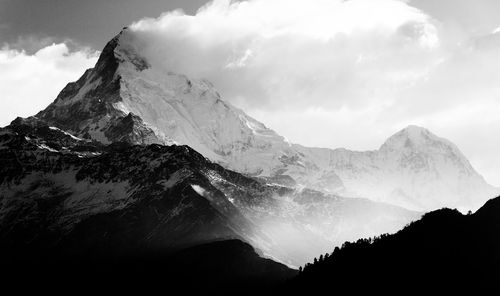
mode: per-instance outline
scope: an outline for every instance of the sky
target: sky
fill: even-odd
[[[104,44],[125,26],[130,26],[144,41],[143,53],[157,65],[196,78],[204,78],[212,81],[224,98],[295,143],[311,146],[365,150],[376,150],[389,136],[410,124],[420,125],[457,144],[478,171],[493,185],[500,186],[500,136],[500,54],[500,0],[262,0],[235,1],[223,0],[151,0],[147,1],[117,0],[0,0],[0,126],[6,125],[17,116],[33,115],[51,102],[67,82],[76,80],[86,68],[93,67]]]

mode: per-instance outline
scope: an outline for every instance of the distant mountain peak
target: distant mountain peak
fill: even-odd
[[[401,131],[410,132],[428,132],[428,129],[425,128],[421,126],[410,124],[405,128]]]
[[[434,136],[432,137],[438,137],[433,134],[427,129],[423,127],[415,125],[410,125],[408,126],[399,132],[406,135],[410,138],[417,139]]]
[[[410,125],[396,133],[390,137],[386,140],[385,144],[390,144],[402,142],[410,141],[414,143],[418,143],[427,141],[431,139],[435,140],[439,139],[436,135],[432,134],[428,129],[418,126],[414,125]]]
[[[448,140],[440,137],[434,134],[425,128],[413,125],[410,125],[390,137],[381,147],[379,151],[383,154],[391,154],[404,155],[404,159],[408,161],[408,156],[417,154],[424,155],[428,158],[433,159],[443,157],[454,162],[457,166],[471,174],[475,174],[474,170],[467,159],[455,144]],[[435,164],[435,161],[432,161],[430,164]]]
[[[462,156],[457,147],[451,142],[434,134],[427,129],[426,128],[414,125],[410,125],[388,138],[380,148],[381,151],[395,151],[393,150],[402,151],[408,150],[417,151],[436,151],[440,150],[447,153],[449,152]]]

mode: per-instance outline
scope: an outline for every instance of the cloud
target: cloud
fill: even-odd
[[[145,19],[135,23],[131,27],[145,46],[140,50],[156,65],[161,65],[168,70],[211,80],[224,94],[227,99],[246,109],[259,107],[276,109],[284,106],[299,108],[313,104],[334,107],[363,104],[366,98],[380,99],[394,88],[411,82],[414,78],[426,74],[428,63],[435,58],[433,49],[440,45],[437,30],[431,19],[422,12],[400,1],[392,0],[315,0],[311,1],[293,0],[256,0],[241,2],[220,0],[211,2],[200,9],[195,16],[186,15],[179,11],[169,12],[156,19]]]
[[[488,127],[490,131],[500,132],[500,122],[497,118],[500,78],[500,45],[498,33],[484,36],[475,36],[450,20],[449,14],[442,20],[431,17],[424,11],[413,6],[414,2],[422,7],[428,7],[421,1],[371,0],[256,0],[242,1],[216,0],[205,5],[194,15],[187,15],[180,11],[168,12],[156,19],[148,18],[134,23],[131,27],[141,45],[140,50],[153,64],[169,71],[183,73],[195,78],[205,78],[212,81],[226,99],[267,124],[294,142],[313,146],[344,147],[358,149],[376,149],[388,136],[409,124],[420,124],[456,142],[463,150],[480,172],[487,172],[489,181],[500,185],[500,173],[493,166],[500,167],[500,158],[492,150],[500,141],[477,133],[459,131]],[[441,15],[431,4],[433,16]],[[481,148],[476,144],[485,141]]]
[[[17,116],[27,116],[34,115],[54,100],[57,95],[68,82],[73,81],[83,74],[84,70],[93,66],[97,60],[97,53],[85,48],[71,52],[65,42],[46,46],[32,54],[22,50],[10,49],[7,45],[0,49],[0,98],[2,106],[0,110],[0,126],[5,126]]]

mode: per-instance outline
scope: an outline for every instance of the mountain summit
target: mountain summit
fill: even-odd
[[[380,167],[385,166],[384,178],[392,181],[395,189],[391,194],[396,198],[410,200],[417,206],[435,208],[450,206],[464,209],[476,208],[479,204],[477,199],[493,197],[495,192],[475,170],[467,159],[461,152],[455,144],[443,138],[438,137],[426,129],[415,126],[409,126],[388,139],[377,152],[378,163]],[[462,198],[459,204],[457,198]]]
[[[391,149],[389,148],[398,149],[402,149],[403,147],[416,146],[425,146],[429,140],[437,139],[438,138],[428,130],[422,127],[411,125],[398,132],[392,136],[384,143],[382,147],[386,149]]]
[[[280,150],[271,146],[286,144],[284,138],[223,100],[211,83],[205,80],[193,80],[183,75],[165,71],[151,64],[137,51],[134,33],[125,28],[119,35],[114,38],[106,45],[95,67],[87,71],[77,82],[68,84],[53,103],[45,110],[39,113],[37,117],[81,137],[95,140],[104,143],[120,141],[142,144],[158,143],[163,144],[179,143],[188,145],[212,160],[225,164],[231,168],[259,175],[260,168],[265,167],[266,159],[253,158],[248,162],[243,161],[246,155],[270,149]]]
[[[495,190],[476,172],[455,145],[419,127],[411,126],[395,134],[378,151],[358,152],[341,149],[310,148],[290,143],[283,137],[225,101],[210,82],[200,79],[192,79],[180,74],[166,71],[141,54],[141,42],[133,31],[126,28],[106,45],[95,67],[86,71],[78,81],[68,84],[52,104],[35,116],[47,123],[85,139],[90,139],[106,144],[121,141],[137,144],[181,144],[190,146],[209,159],[231,169],[251,176],[263,178],[270,182],[289,186],[308,187],[325,192],[354,197],[364,197],[417,210],[430,210],[445,206],[467,209],[476,209],[495,194]]]
[[[458,157],[465,159],[465,157],[453,143],[443,138],[437,136],[425,128],[413,125],[410,125],[395,134],[388,139],[386,141],[380,148],[381,151],[398,150],[400,151],[405,150],[416,150],[427,153],[444,151],[445,150],[454,154]]]

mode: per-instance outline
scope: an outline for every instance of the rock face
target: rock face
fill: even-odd
[[[135,144],[179,144],[188,145],[209,159],[228,168],[248,175],[261,177],[271,182],[289,186],[306,187],[324,192],[354,197],[363,197],[386,202],[416,210],[431,210],[445,206],[466,209],[475,209],[494,196],[495,191],[471,166],[455,145],[434,135],[425,129],[411,126],[394,135],[378,151],[358,152],[342,149],[326,149],[302,147],[291,143],[264,125],[223,100],[210,82],[203,80],[194,80],[180,74],[167,72],[149,63],[146,57],[141,56],[140,41],[133,31],[125,29],[106,45],[95,68],[89,70],[76,82],[68,84],[53,103],[35,117],[84,139],[91,139],[107,144],[118,141],[124,141]]]
[[[88,252],[126,253],[139,251],[174,250],[219,240],[239,239],[250,243],[266,256],[293,266],[298,266],[346,240],[396,231],[421,215],[397,207],[362,199],[343,198],[307,189],[300,190],[241,175],[212,162],[188,146],[137,145],[121,142],[105,145],[99,142],[82,139],[35,118],[22,119],[18,118],[9,126],[0,130],[0,248],[5,255],[11,250],[25,250],[29,254],[35,250],[46,249],[59,254],[76,254]]]

